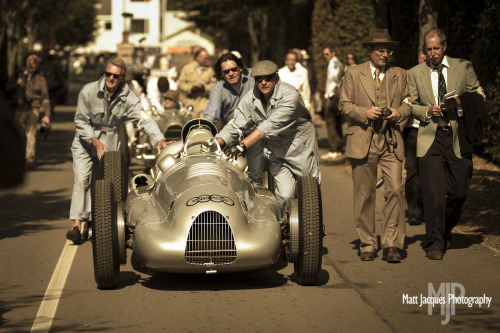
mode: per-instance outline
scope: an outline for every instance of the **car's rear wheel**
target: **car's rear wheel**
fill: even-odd
[[[93,231],[92,242],[93,252],[94,272],[95,280],[99,289],[111,289],[116,287],[119,282],[119,269],[120,259],[117,224],[116,201],[112,182],[107,179],[96,180],[94,191],[93,210]]]
[[[317,285],[322,263],[323,227],[323,223],[320,187],[315,177],[301,177],[297,183],[298,213],[298,252],[294,265],[295,275],[298,283],[302,285]]]
[[[116,196],[116,202],[120,201],[125,202],[126,196],[128,192],[127,183],[127,178],[128,168],[124,157],[121,152],[117,151],[109,151],[105,152],[99,163],[99,175],[98,179],[107,179],[111,181],[114,186],[114,192]]]

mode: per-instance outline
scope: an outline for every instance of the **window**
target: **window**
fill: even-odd
[[[112,30],[112,22],[108,21],[106,23],[105,21],[104,27],[105,25],[105,30]]]
[[[132,19],[131,24],[131,33],[149,33],[149,21],[146,19]]]

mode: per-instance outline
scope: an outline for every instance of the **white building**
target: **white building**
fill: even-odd
[[[192,23],[182,20],[184,12],[167,12],[167,0],[98,0],[97,28],[95,42],[77,51],[90,52],[96,53],[117,51],[117,45],[125,41],[123,35],[124,31],[128,31],[127,37],[129,43],[141,48],[160,51],[164,53],[188,53],[191,46],[198,45],[205,47],[210,54],[214,53],[214,43],[208,38],[199,33]]]

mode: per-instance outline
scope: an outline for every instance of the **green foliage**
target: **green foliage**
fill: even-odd
[[[95,5],[98,0],[19,0],[15,1],[5,0],[0,0],[0,48],[0,56],[6,55],[7,61],[0,62],[0,72],[4,77],[6,73],[12,73],[15,67],[22,66],[21,61],[24,53],[32,51],[33,43],[40,42],[46,47],[53,47],[58,44],[61,48],[68,46],[84,45],[94,39],[96,10]]]
[[[399,42],[399,46],[393,51],[395,51],[391,59],[391,64],[408,70],[417,64],[419,45],[419,33],[418,12],[419,0],[406,1],[392,1],[390,8],[390,31],[391,39]]]
[[[188,12],[188,19],[193,22],[200,28],[210,35],[214,36],[216,47],[222,49],[238,50],[245,58],[254,60],[269,59],[280,62],[284,56],[286,39],[286,27],[288,20],[288,9],[291,5],[291,0],[275,0],[271,1],[261,0],[176,0],[175,5],[176,9]]]
[[[346,57],[348,53],[353,53],[357,58],[359,64],[368,60],[367,51],[361,45],[362,42],[368,39],[369,33],[375,27],[374,10],[370,2],[359,0],[339,1],[321,0],[317,0],[314,4],[311,27],[311,51],[316,69],[318,80],[318,91],[324,91],[325,79],[327,63],[322,54],[322,50],[327,46],[333,47],[336,51],[336,55],[342,63],[346,63]]]
[[[495,162],[500,162],[500,59],[500,29],[498,25],[500,21],[500,2],[492,0],[487,0],[485,6],[484,10],[479,17],[477,33],[472,52],[472,61],[481,83],[487,96],[486,106],[487,114],[487,123],[482,144],[485,153],[489,155]]]

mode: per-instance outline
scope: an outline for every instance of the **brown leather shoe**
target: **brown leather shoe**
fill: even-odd
[[[375,253],[373,252],[362,252],[360,256],[361,261],[373,261],[375,257]]]
[[[383,250],[383,260],[385,260],[388,262],[395,263],[399,263],[401,260],[401,256],[398,252],[398,250],[394,247],[388,247]]]

